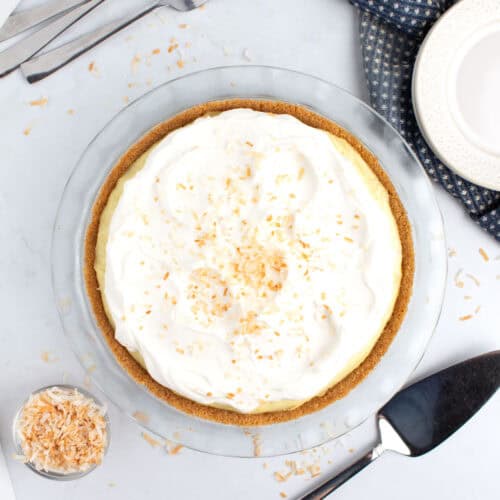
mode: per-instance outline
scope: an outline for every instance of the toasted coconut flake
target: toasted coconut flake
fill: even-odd
[[[480,282],[478,278],[473,275],[469,273],[467,273],[466,276],[467,277],[472,280],[475,284],[475,285],[479,287],[480,286]]]
[[[135,411],[132,416],[137,420],[142,423],[144,424],[148,424],[149,422],[149,415],[143,412],[139,411]]]
[[[41,359],[46,363],[52,363],[57,361],[58,359],[58,358],[54,356],[48,351],[43,351],[41,354]]]
[[[48,102],[48,98],[46,97],[42,97],[42,98],[34,100],[33,100],[29,102],[30,106],[39,107],[44,107],[46,106]]]
[[[261,438],[259,434],[254,434],[252,437],[253,444],[254,450],[254,456],[258,457],[259,456],[263,453],[262,452]]]
[[[138,68],[139,65],[141,61],[141,57],[137,54],[132,58],[131,65],[131,70],[134,75],[137,72]]]
[[[490,260],[488,255],[484,249],[483,248],[479,248],[479,253],[485,262],[488,262]]]
[[[285,492],[281,491],[280,493],[280,497],[283,498],[287,498],[287,494]]]
[[[461,274],[463,273],[463,269],[459,269],[455,275],[454,278],[455,287],[456,285],[458,288],[462,288],[464,287],[464,283],[461,278]]]
[[[319,476],[321,473],[321,468],[318,462],[307,467],[308,472],[309,471],[311,479],[312,478]]]
[[[291,472],[284,473],[282,472],[276,471],[278,472],[274,472],[273,477],[274,475],[275,480],[279,482],[283,482],[287,481],[292,474]]]
[[[177,455],[183,448],[183,446],[179,444],[174,443],[169,440],[165,440],[165,449],[168,455]]]
[[[469,320],[473,318],[473,315],[471,314],[467,314],[469,315],[466,315],[459,317],[460,322],[461,321],[465,321]]]
[[[82,472],[102,462],[107,440],[105,410],[76,389],[71,390],[57,387],[53,387],[31,396],[22,409],[16,429],[24,456],[23,459],[33,464],[37,470],[65,473]]]
[[[171,455],[176,455],[182,450],[183,446],[181,445],[176,445],[168,450],[168,454]]]
[[[144,432],[142,432],[141,435],[144,440],[154,448],[161,445],[161,443],[148,434]]]

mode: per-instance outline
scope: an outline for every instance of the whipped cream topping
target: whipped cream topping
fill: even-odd
[[[125,183],[109,225],[103,290],[108,313],[114,323],[116,339],[132,352],[139,352],[150,375],[159,383],[201,404],[228,407],[241,412],[256,412],[273,406],[282,410],[318,395],[355,368],[367,356],[390,317],[399,288],[401,275],[401,244],[386,192],[374,174],[346,142],[320,130],[308,126],[290,115],[275,115],[247,109],[237,109],[202,118],[169,134],[151,150],[142,168]]]

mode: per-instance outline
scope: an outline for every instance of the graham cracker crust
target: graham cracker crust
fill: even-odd
[[[398,331],[405,315],[412,291],[414,271],[414,252],[410,224],[404,208],[391,181],[374,156],[351,134],[335,123],[301,106],[284,102],[252,99],[233,99],[204,103],[188,109],[157,125],[126,151],[113,168],[101,187],[92,209],[90,222],[86,232],[84,247],[84,278],[87,292],[97,324],[101,331],[107,344],[120,365],[137,383],[141,384],[156,397],[185,413],[221,423],[242,426],[259,426],[288,421],[319,410],[345,396],[369,374],[387,351]],[[170,132],[187,124],[207,113],[220,112],[236,108],[247,108],[277,114],[291,114],[309,126],[325,130],[347,141],[371,168],[389,194],[390,206],[398,227],[402,248],[402,275],[400,289],[392,315],[374,347],[366,359],[343,379],[320,396],[315,397],[295,409],[256,414],[245,414],[203,405],[186,398],[157,383],[148,373],[114,337],[114,330],[105,312],[94,266],[97,237],[101,214],[118,180],[140,156]]]

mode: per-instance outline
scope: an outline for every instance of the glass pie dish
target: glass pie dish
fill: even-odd
[[[283,69],[258,66],[232,66],[201,71],[166,83],[129,105],[100,131],[83,154],[66,185],[55,222],[52,251],[52,272],[55,297],[64,330],[76,355],[85,368],[92,368],[92,378],[102,391],[126,413],[152,432],[188,447],[209,453],[243,457],[279,455],[314,447],[348,432],[372,415],[404,384],[422,357],[441,312],[446,272],[446,255],[442,219],[427,176],[408,146],[392,127],[364,103],[332,84],[311,76]],[[83,244],[92,206],[102,183],[120,156],[150,129],[181,111],[200,103],[231,98],[265,99],[299,104],[339,124],[358,138],[377,158],[391,179],[406,210],[412,227],[415,255],[414,289],[404,321],[390,348],[373,371],[345,397],[318,411],[291,421],[264,426],[245,428],[208,421],[185,414],[153,396],[145,387],[134,382],[115,360],[94,320],[83,279]]]

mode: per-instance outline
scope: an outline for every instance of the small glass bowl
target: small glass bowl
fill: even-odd
[[[23,402],[16,414],[13,420],[13,425],[12,429],[14,442],[17,454],[23,455],[23,451],[19,434],[17,431],[18,424],[22,411],[29,400],[31,396],[41,393],[49,389],[56,388],[71,390],[76,390],[86,397],[93,400],[99,407],[106,409],[105,405],[93,395],[81,387],[64,384],[57,384],[43,387],[31,393]],[[39,475],[46,478],[59,481],[68,481],[82,478],[97,468],[101,464],[94,464],[84,471],[66,473],[37,469],[34,464],[28,461],[24,464],[34,472]],[[110,422],[106,410],[104,416],[106,423],[106,440],[103,458],[108,451],[110,440]]]
[[[282,455],[318,446],[351,430],[376,413],[405,383],[423,356],[440,314],[444,292],[447,258],[442,218],[429,179],[410,148],[394,128],[370,107],[347,92],[324,80],[298,72],[274,67],[244,65],[214,68],[190,74],[163,84],[129,105],[99,131],[84,153],[67,182],[55,222],[52,246],[52,275],[55,298],[64,331],[75,353],[86,370],[92,368],[92,380],[118,407],[144,427],[158,435],[193,449],[219,455],[245,457]],[[406,209],[411,224],[415,255],[414,289],[404,321],[389,349],[372,372],[345,397],[316,412],[291,421],[256,427],[245,428],[208,421],[188,415],[164,403],[131,378],[115,359],[95,321],[86,292],[83,276],[84,239],[94,201],[102,183],[113,166],[127,149],[157,124],[188,108],[201,103],[232,98],[247,98],[283,101],[304,106],[332,120],[352,133],[377,157],[393,183]]]

